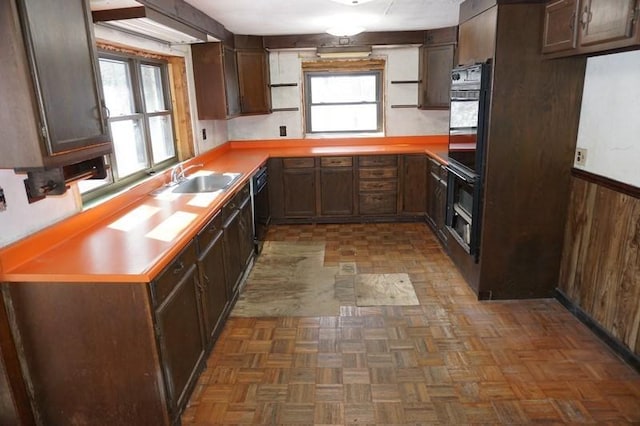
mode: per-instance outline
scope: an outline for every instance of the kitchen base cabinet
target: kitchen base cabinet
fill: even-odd
[[[321,157],[320,162],[319,176],[320,182],[320,215],[325,216],[352,216],[354,213],[354,188],[353,157]]]
[[[172,290],[165,301],[155,310],[155,316],[157,327],[157,333],[169,402],[171,417],[176,418],[185,406],[200,369],[204,360],[205,350],[204,333],[201,320],[201,295],[197,272],[197,267],[195,263],[187,264],[180,262],[171,266],[169,273],[177,279]]]
[[[398,160],[396,155],[381,155],[379,156],[362,156],[358,157],[358,202],[359,214],[365,216],[377,216],[396,215],[398,211]]]
[[[211,348],[217,335],[221,331],[225,314],[229,306],[229,302],[224,265],[224,252],[221,214],[217,214],[198,235],[199,256],[198,261],[202,291],[202,307],[207,349]]]
[[[14,337],[17,342],[34,407],[36,423],[46,425],[75,425],[94,424],[119,426],[124,425],[170,425],[170,415],[162,365],[158,351],[149,286],[143,283],[61,283],[38,282],[34,283],[3,283],[3,295],[7,304]]]
[[[424,216],[426,212],[427,200],[427,157],[424,155],[404,155],[402,158],[402,189],[401,200],[402,204],[401,211],[403,215],[407,215]]]
[[[228,296],[231,306],[238,297],[239,287],[246,268],[253,254],[253,236],[252,217],[249,185],[247,184],[222,208],[223,230],[224,266]]]
[[[447,247],[448,235],[446,228],[447,190],[448,173],[447,168],[430,158],[428,160],[429,172],[427,180],[427,222],[431,227],[445,247]]]

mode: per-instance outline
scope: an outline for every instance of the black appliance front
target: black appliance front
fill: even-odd
[[[474,256],[477,263],[479,256],[483,173],[490,94],[491,78],[490,63],[455,68],[452,72],[449,139],[448,164],[449,175],[447,201],[447,213],[446,224],[450,234],[467,253]]]
[[[487,114],[489,105],[491,78],[490,63],[453,68],[451,75],[449,142],[448,156],[461,172],[469,176],[480,175],[482,172],[486,131]]]
[[[267,167],[265,165],[260,168],[253,177],[253,190],[254,212],[254,224],[255,246],[257,254],[261,251],[262,247],[271,218],[269,202],[268,183]]]

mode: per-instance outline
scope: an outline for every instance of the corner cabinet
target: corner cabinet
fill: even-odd
[[[434,30],[430,30],[426,32],[424,45],[420,48],[419,71],[419,92],[418,107],[421,109],[449,109],[449,103],[450,75],[455,63],[455,52],[457,40],[457,27],[450,27]]]
[[[558,0],[547,2],[545,12],[542,51],[547,57],[559,57],[586,54],[599,53],[611,50],[640,47],[640,34],[639,25],[640,5],[638,0]]]
[[[263,49],[236,49],[218,42],[191,45],[198,111],[198,118],[203,119],[225,119],[232,118],[242,115],[265,114],[271,113],[271,96],[269,86],[269,73],[268,52]]]
[[[0,158],[0,168],[27,168],[60,167],[98,157],[110,153],[112,149],[107,120],[108,112],[104,106],[96,58],[96,54],[89,3],[83,0],[71,0],[63,2],[51,2],[36,0],[3,1],[0,7],[0,48],[4,58],[0,66],[0,89],[7,106],[0,113],[0,135],[6,148]]]
[[[267,114],[271,113],[271,98],[268,53],[265,49],[238,49],[236,53],[240,98],[240,108],[243,115],[263,114]]]
[[[199,119],[203,120],[228,119],[240,114],[240,103],[237,73],[237,64],[234,49],[219,42],[191,44],[193,68],[196,90],[196,97]]]

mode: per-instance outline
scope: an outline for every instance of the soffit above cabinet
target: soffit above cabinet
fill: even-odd
[[[133,0],[91,0],[91,7],[94,23],[110,27],[150,39],[172,44],[186,44],[203,42],[209,40],[206,33],[147,7]]]

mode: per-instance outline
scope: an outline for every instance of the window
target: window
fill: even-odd
[[[79,187],[85,199],[91,199],[122,187],[146,176],[154,170],[176,161],[176,150],[172,119],[172,115],[167,76],[167,66],[164,62],[128,56],[108,54],[100,54],[99,66],[106,106],[109,113],[109,123],[113,142],[114,152],[106,159],[110,167],[108,178],[101,180],[87,180],[79,182]]]
[[[379,70],[371,71],[325,72],[305,72],[305,105],[306,129],[307,133],[353,132],[381,132],[383,114],[381,81],[383,73]]]

